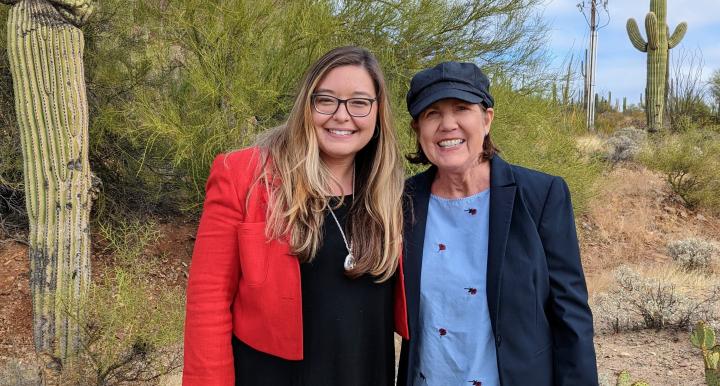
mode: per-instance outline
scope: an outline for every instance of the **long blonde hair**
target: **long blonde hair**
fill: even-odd
[[[372,139],[355,157],[355,184],[354,201],[348,213],[348,238],[352,241],[353,253],[357,260],[355,268],[347,273],[352,278],[368,273],[375,276],[379,282],[388,280],[395,271],[401,251],[403,170],[392,119],[385,80],[376,58],[366,49],[349,46],[333,49],[312,65],[306,74],[286,123],[269,131],[258,139],[257,143],[263,154],[262,167],[257,181],[262,181],[268,190],[268,203],[266,232],[270,238],[288,237],[292,253],[296,254],[301,262],[312,261],[322,242],[322,232],[325,213],[331,195],[330,184],[336,183],[321,158],[311,111],[311,94],[324,75],[336,67],[355,65],[365,68],[373,80],[377,95],[378,112],[375,132]]]

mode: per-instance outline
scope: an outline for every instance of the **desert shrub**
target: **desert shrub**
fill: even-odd
[[[643,148],[639,158],[646,166],[664,173],[667,181],[673,190],[684,202],[689,207],[701,206],[716,212],[720,211],[720,158],[720,134],[709,130],[692,130],[682,133],[660,136]]]
[[[620,162],[632,160],[639,154],[641,147],[647,138],[646,132],[632,127],[617,129],[605,143],[605,147],[607,152],[604,159],[613,164]]]
[[[720,285],[716,285],[710,288],[701,295],[694,295],[677,290],[674,284],[659,279],[645,277],[628,267],[622,266],[615,271],[615,287],[609,291],[596,296],[593,302],[595,319],[601,329],[608,329],[614,332],[643,328],[659,330],[665,328],[684,328],[698,320],[713,320],[716,316],[717,306],[720,301]]]
[[[615,131],[612,135],[616,137],[619,136],[628,137],[634,142],[638,144],[643,144],[647,139],[647,132],[644,130],[638,129],[632,126],[629,127],[621,128]]]
[[[619,124],[623,124],[626,117],[623,113],[614,111],[606,111],[602,112],[596,110],[595,128],[595,132],[606,135],[612,134],[614,130],[615,131]]]
[[[156,240],[157,232],[152,224],[142,224],[138,222],[128,222],[113,228],[106,226],[103,234],[114,259],[98,281],[93,284],[81,314],[77,315],[83,327],[84,336],[79,353],[73,357],[62,373],[65,383],[81,385],[108,385],[137,384],[154,380],[179,368],[182,361],[182,332],[184,316],[184,290],[179,287],[159,287],[152,272],[163,269],[146,253]]]
[[[22,386],[36,386],[41,384],[40,370],[37,368],[36,363],[19,360],[20,359],[11,358],[0,366],[0,381],[3,385]]]
[[[667,247],[670,257],[678,264],[685,269],[690,270],[705,270],[709,268],[713,257],[716,252],[716,247],[711,243],[702,239],[692,238],[687,239],[669,242]]]

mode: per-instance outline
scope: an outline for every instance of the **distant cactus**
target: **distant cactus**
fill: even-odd
[[[664,99],[666,94],[666,86],[668,74],[669,50],[675,47],[682,39],[687,30],[687,23],[683,22],[678,25],[672,35],[668,37],[669,29],[666,22],[666,0],[650,0],[650,12],[646,15],[645,22],[647,42],[642,38],[636,20],[631,17],[627,22],[627,32],[631,42],[636,49],[647,54],[647,80],[645,92],[646,96],[646,113],[648,130],[654,132],[660,129],[663,124]]]
[[[572,56],[568,65],[566,74],[565,74],[563,82],[564,82],[562,90],[562,106],[569,106],[571,97],[570,93],[571,81],[573,76],[572,69]]]
[[[716,338],[714,329],[703,322],[699,322],[691,333],[690,340],[693,345],[701,350],[703,356],[706,382],[708,386],[720,386],[720,345],[716,345]]]
[[[80,303],[90,283],[90,255],[89,218],[91,207],[92,178],[88,158],[88,108],[84,75],[83,55],[84,39],[82,31],[77,27],[86,21],[93,9],[91,0],[0,0],[11,6],[7,23],[8,53],[14,88],[15,104],[23,152],[26,203],[30,224],[29,242],[30,268],[30,285],[33,307],[33,330],[35,347],[38,352],[48,355],[57,363],[79,348],[80,329],[76,321]]]
[[[648,386],[650,385],[646,382],[641,380],[633,382],[630,373],[626,370],[622,370],[618,375],[616,386]]]

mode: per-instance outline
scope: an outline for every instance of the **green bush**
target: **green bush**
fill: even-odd
[[[495,116],[491,131],[492,138],[501,150],[501,155],[510,162],[563,177],[567,182],[572,193],[573,205],[577,214],[583,213],[586,209],[589,201],[595,194],[595,183],[603,168],[601,162],[585,159],[576,147],[575,136],[584,132],[582,117],[570,120],[560,107],[554,106],[550,101],[531,95],[524,95],[501,85],[492,89],[496,101]]]
[[[106,225],[101,229],[108,251],[112,253],[112,261],[100,279],[94,282],[80,318],[84,331],[84,337],[78,355],[72,358],[62,375],[64,383],[83,385],[105,385],[136,384],[146,381],[152,381],[179,368],[182,363],[182,340],[184,317],[184,288],[159,286],[153,272],[162,272],[163,268],[148,252],[157,240],[157,231],[154,225],[133,221],[118,224],[115,228]]]
[[[701,206],[716,212],[720,212],[720,147],[720,133],[707,130],[689,130],[682,133],[661,135],[655,138],[647,144],[640,155],[640,161],[650,168],[662,172],[665,176],[672,189],[684,202],[689,207]]]
[[[210,163],[217,153],[250,144],[257,133],[283,122],[292,103],[297,83],[310,63],[332,47],[350,44],[366,46],[376,54],[386,74],[404,151],[414,148],[403,100],[412,73],[442,60],[478,60],[492,71],[539,73],[535,71],[522,71],[540,60],[542,22],[532,16],[538,0],[485,0],[466,5],[443,0],[384,2],[297,1],[291,2],[233,0],[224,2],[108,0],[86,29],[86,63],[91,110],[91,153],[93,169],[103,181],[104,193],[96,208],[117,211],[127,206],[145,213],[199,208]]]

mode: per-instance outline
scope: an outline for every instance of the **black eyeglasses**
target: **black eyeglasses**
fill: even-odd
[[[326,115],[332,115],[336,113],[341,103],[344,104],[349,115],[353,117],[364,117],[370,114],[373,102],[377,101],[377,98],[358,98],[340,99],[330,95],[318,94],[312,94],[312,103],[314,108],[318,113]]]

